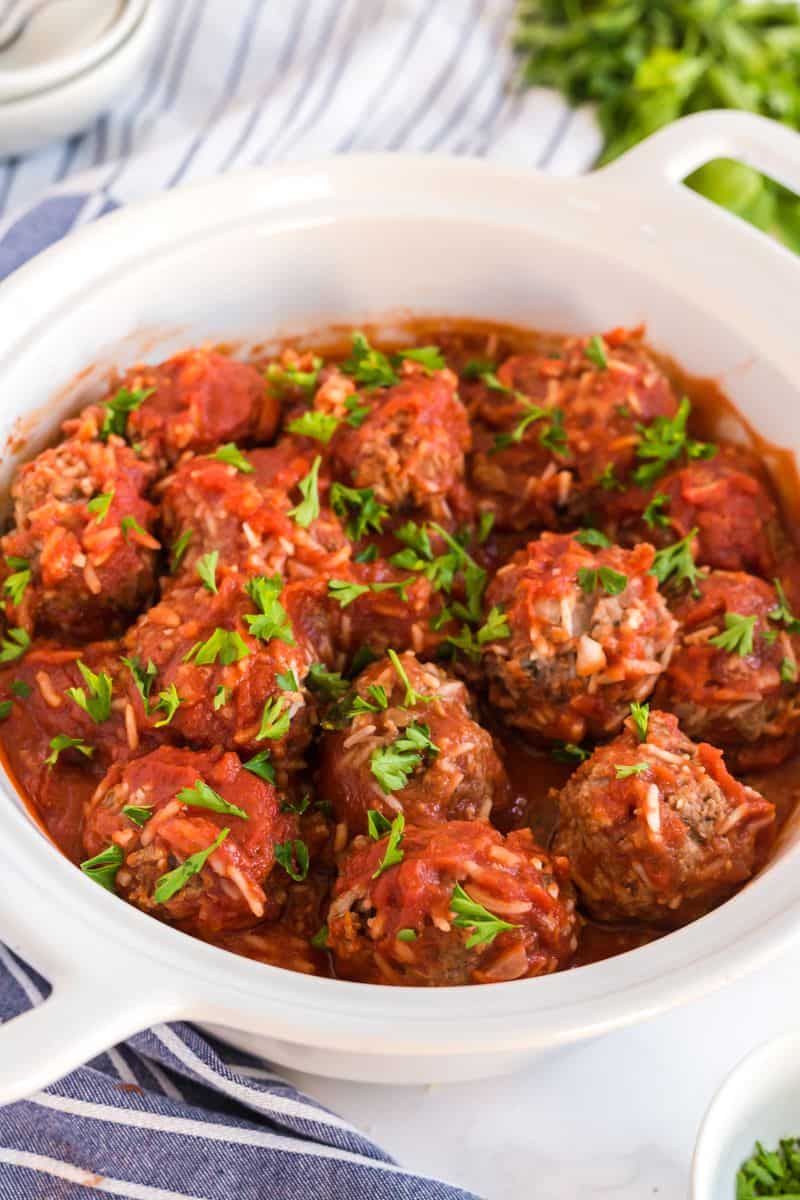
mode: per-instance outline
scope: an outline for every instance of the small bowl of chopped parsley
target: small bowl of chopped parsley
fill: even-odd
[[[782,1200],[800,1200],[800,1033],[772,1040],[751,1053],[730,1074],[714,1097],[705,1115],[697,1140],[692,1171],[692,1200],[759,1200],[762,1196]]]

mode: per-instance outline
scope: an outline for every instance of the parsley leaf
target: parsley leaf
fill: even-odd
[[[396,937],[399,942],[412,942],[418,939],[418,932],[412,928],[402,928],[397,932]]]
[[[306,682],[309,688],[327,700],[340,700],[348,690],[349,684],[340,673],[328,671],[322,663],[313,663],[310,668],[306,677]]]
[[[377,748],[372,752],[370,760],[370,770],[386,795],[403,789],[416,768],[422,764],[424,757],[438,755],[439,749],[431,740],[429,727],[424,723],[414,722],[407,726],[401,735],[392,744]]]
[[[80,708],[88,714],[94,723],[98,724],[109,719],[111,714],[111,699],[113,687],[112,680],[108,674],[103,672],[96,674],[79,659],[77,666],[89,690],[87,694],[83,687],[66,688],[66,693]]]
[[[51,767],[56,765],[62,752],[69,749],[74,749],[87,758],[92,756],[95,748],[89,745],[79,738],[74,738],[64,734],[58,734],[49,741],[51,752],[45,759],[45,764]]]
[[[374,840],[380,840],[382,837],[391,832],[391,822],[378,810],[370,809],[367,813],[367,823],[369,836]]]
[[[6,664],[17,660],[24,655],[30,644],[30,638],[27,632],[21,628],[8,628],[8,636],[3,638],[0,642],[0,664]]]
[[[96,883],[109,891],[114,892],[116,875],[123,861],[123,852],[120,846],[112,843],[103,851],[91,858],[80,863],[80,870]]]
[[[19,679],[11,682],[10,689],[14,696],[21,699],[25,699],[31,694],[32,690],[31,686],[23,680]]]
[[[375,713],[387,710],[389,705],[388,695],[382,685],[371,684],[367,689],[367,697],[359,695],[354,696],[348,708],[348,716],[353,716],[365,713]]]
[[[182,662],[194,661],[198,665],[213,665],[218,659],[223,666],[239,661],[251,652],[238,631],[230,631],[217,627],[206,641],[195,643],[184,656]]]
[[[288,515],[292,517],[301,528],[308,528],[314,520],[320,516],[320,507],[318,485],[318,474],[321,462],[321,456],[317,455],[308,474],[297,485],[304,499],[296,506],[290,509]]]
[[[585,762],[590,756],[590,751],[581,746],[574,743],[563,743],[553,748],[551,752],[553,758],[557,761],[572,764]]]
[[[171,550],[170,570],[173,575],[176,572],[185,554],[193,534],[193,530],[189,529],[182,532],[173,544]]]
[[[660,585],[672,584],[677,585],[685,581],[694,586],[698,573],[692,551],[692,543],[699,530],[695,527],[681,540],[657,552],[650,573],[656,577]]]
[[[107,516],[115,494],[115,490],[113,487],[109,493],[102,493],[96,496],[88,502],[87,509],[91,514],[96,514],[96,519],[95,523],[99,525]]]
[[[211,855],[217,850],[229,835],[230,829],[226,827],[222,829],[217,837],[210,846],[187,857],[183,863],[176,868],[160,877],[156,883],[153,896],[156,903],[161,904],[166,903],[185,887],[191,878],[202,871]]]
[[[479,945],[490,944],[500,932],[519,928],[519,926],[509,923],[494,915],[482,905],[472,900],[460,884],[456,883],[451,897],[450,908],[455,915],[452,924],[456,927],[473,930],[466,943],[467,950]]]
[[[589,594],[597,589],[598,582],[606,593],[613,596],[619,595],[627,587],[628,579],[626,574],[618,572],[607,566],[602,566],[596,569],[580,568],[577,574],[578,583],[583,591]]]
[[[219,550],[213,550],[200,557],[195,564],[197,573],[207,590],[215,594],[219,593],[216,581],[216,573],[219,557]]]
[[[347,536],[354,541],[360,540],[370,529],[379,535],[389,512],[387,507],[375,501],[373,488],[360,489],[352,488],[337,482],[332,485],[330,493],[331,506],[335,514],[342,520],[347,520],[346,528]]]
[[[594,335],[590,339],[585,349],[585,356],[596,366],[602,370],[608,370],[607,348],[603,338],[598,335]]]
[[[388,356],[372,347],[363,332],[356,331],[352,335],[350,358],[341,364],[341,370],[353,378],[356,383],[366,386],[388,387],[398,383],[398,377]]]
[[[601,474],[596,481],[601,488],[606,491],[624,491],[624,486],[619,480],[616,475],[615,467],[613,463],[608,463]]]
[[[12,556],[6,558],[6,563],[15,570],[3,581],[3,590],[9,597],[13,605],[18,606],[21,602],[31,579],[31,569],[28,560]]]
[[[311,946],[316,949],[326,949],[328,945],[328,925],[324,923],[314,936],[310,940]]]
[[[145,400],[155,392],[154,388],[130,390],[122,386],[112,398],[104,402],[105,411],[99,435],[101,440],[105,442],[112,434],[123,438],[127,436],[127,419],[129,414],[139,409]]]
[[[252,465],[244,456],[235,443],[229,442],[218,447],[216,451],[208,457],[234,467],[237,472],[244,474],[253,474],[255,469]]]
[[[276,673],[276,681],[278,685],[282,690],[292,692],[300,692],[300,685],[295,672],[293,668],[289,668],[285,673]]]
[[[125,541],[129,542],[129,534],[132,530],[135,534],[147,538],[150,536],[147,532],[132,515],[127,515],[122,517],[120,524]]]
[[[531,403],[521,398],[520,402],[524,410],[524,414],[511,431],[496,435],[494,441],[494,451],[500,450],[521,443],[530,425],[547,418],[554,411]]]
[[[434,345],[427,345],[422,347],[400,350],[395,357],[395,361],[410,360],[422,365],[429,375],[435,371],[445,369],[446,363],[439,348]]]
[[[246,590],[252,601],[261,610],[258,615],[246,614],[244,619],[248,626],[251,635],[267,642],[274,639],[289,645],[295,644],[291,622],[285,609],[278,599],[283,585],[279,573],[271,577],[257,576],[247,582]]]
[[[334,415],[314,410],[309,410],[296,419],[288,423],[286,427],[287,431],[316,440],[325,445],[330,442],[339,424],[339,419]]]
[[[496,514],[489,510],[482,510],[479,515],[477,536],[479,545],[485,544],[491,532],[495,522]]]
[[[630,777],[637,776],[648,769],[648,764],[643,762],[627,765],[615,765],[615,773],[617,779],[625,779]]]
[[[289,731],[291,719],[288,702],[282,697],[273,697],[266,700],[264,706],[259,731],[256,736],[256,740],[260,741],[265,739],[276,740],[284,736]]]
[[[299,389],[310,399],[317,387],[319,372],[323,365],[323,359],[313,355],[311,371],[305,371],[289,366],[284,366],[276,362],[270,363],[266,369],[266,377],[268,382],[276,392],[282,393],[292,389]]]
[[[793,1137],[780,1140],[779,1148],[773,1151],[767,1151],[760,1142],[756,1142],[754,1154],[741,1165],[736,1178],[736,1200],[755,1200],[772,1197],[776,1200],[790,1200],[800,1194],[800,1153],[798,1140]]]
[[[403,703],[405,707],[411,707],[421,702],[426,703],[431,700],[431,696],[417,693],[410,683],[408,676],[402,663],[398,655],[393,649],[388,649],[387,654],[394,669],[405,689],[404,699]]]
[[[780,676],[783,683],[793,683],[797,681],[798,673],[797,665],[795,661],[788,657],[784,657],[781,662],[780,667]]]
[[[648,703],[641,704],[636,702],[631,702],[630,707],[630,714],[640,742],[644,742],[647,736],[649,721],[650,708]]]
[[[276,780],[276,775],[274,767],[270,763],[270,750],[263,750],[252,757],[246,762],[243,763],[243,767],[251,773],[268,782],[274,784]]]
[[[147,806],[129,805],[124,805],[121,811],[126,816],[136,825],[140,828],[143,827],[153,814],[153,809]]]
[[[753,640],[754,630],[757,620],[757,615],[747,616],[727,611],[724,616],[725,631],[708,640],[710,644],[732,654],[735,653],[742,657],[751,653],[753,649]]]
[[[649,502],[642,513],[645,524],[652,529],[659,527],[665,528],[669,526],[669,518],[666,513],[671,501],[667,494],[659,492]]]
[[[790,606],[780,579],[776,578],[772,580],[778,597],[778,605],[768,613],[769,620],[778,623],[783,623],[789,633],[793,634],[800,633],[800,621],[795,616]]]
[[[636,429],[641,436],[636,449],[637,458],[649,460],[635,470],[633,475],[634,483],[647,488],[666,471],[667,467],[684,453],[688,459],[707,459],[713,457],[717,448],[712,444],[695,441],[689,438],[686,427],[691,408],[689,398],[683,397],[674,418],[658,416],[647,426],[637,423]]]
[[[309,864],[309,852],[305,843],[299,838],[282,843],[277,843],[274,848],[275,859],[292,879],[298,882],[304,881],[308,874]]]
[[[586,528],[578,531],[575,535],[575,540],[580,544],[587,547],[606,548],[610,547],[612,543],[608,537],[599,530],[592,528]]]
[[[162,728],[170,723],[181,704],[182,700],[177,691],[177,686],[173,683],[159,693],[151,712],[160,711],[164,713],[163,718],[155,723],[154,728]]]
[[[370,586],[338,579],[331,579],[328,583],[328,594],[339,603],[341,608],[345,608],[360,596],[370,591]]]
[[[249,819],[248,813],[240,807],[230,803],[201,779],[197,779],[193,786],[184,788],[178,791],[176,798],[188,806],[205,809],[219,813],[238,817],[245,820]]]
[[[133,678],[134,684],[142,699],[146,715],[150,714],[149,700],[153,685],[158,674],[158,670],[152,660],[148,660],[147,666],[143,667],[140,659],[136,656],[128,658],[123,656],[121,660],[122,664],[127,667]]]
[[[401,813],[392,821],[383,858],[381,862],[373,873],[371,878],[375,879],[392,866],[396,865],[403,861],[404,852],[401,846],[405,828],[405,816]]]

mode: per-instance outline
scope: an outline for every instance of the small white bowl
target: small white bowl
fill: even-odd
[[[51,4],[33,17],[28,27],[13,46],[0,54],[0,102],[32,97],[43,91],[61,86],[104,60],[123,44],[140,22],[148,0],[118,0],[112,5],[110,0],[84,0],[84,7],[65,2]]]
[[[753,1153],[758,1140],[768,1150],[775,1149],[782,1138],[800,1137],[800,1034],[792,1034],[770,1041],[753,1051],[731,1072],[714,1097],[702,1122],[696,1145],[692,1170],[692,1200],[735,1200],[737,1171]]]
[[[154,0],[144,0],[142,14],[138,23],[124,42],[94,66],[60,85],[25,97],[0,104],[0,157],[30,152],[52,142],[74,134],[88,125],[139,75],[160,27],[159,7]]]

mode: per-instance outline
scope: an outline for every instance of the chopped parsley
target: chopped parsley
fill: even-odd
[[[349,684],[339,672],[328,671],[322,663],[313,663],[310,668],[306,677],[306,682],[309,688],[327,700],[339,700],[348,692]]]
[[[74,738],[64,734],[60,734],[53,737],[49,744],[51,752],[45,759],[45,764],[51,767],[55,766],[59,759],[61,753],[66,750],[73,749],[88,758],[92,757],[95,748],[79,738]]]
[[[736,1177],[736,1200],[758,1200],[771,1197],[777,1200],[792,1200],[800,1194],[800,1144],[796,1138],[787,1138],[780,1141],[778,1149],[770,1151],[766,1150],[761,1142],[756,1142],[754,1154],[742,1163]]]
[[[374,561],[378,558],[378,547],[373,542],[354,556],[354,561],[360,563],[370,563]]]
[[[645,524],[651,529],[658,527],[668,527],[670,522],[666,512],[670,504],[670,498],[667,494],[659,492],[649,501],[642,514]]]
[[[757,615],[746,616],[730,612],[726,612],[724,616],[725,631],[708,640],[710,644],[732,654],[735,653],[742,657],[752,653],[753,645],[754,630],[757,620]]]
[[[0,702],[0,721],[5,721],[10,716],[12,709],[12,701],[8,700]]]
[[[445,369],[446,363],[440,349],[433,344],[420,347],[401,350],[395,356],[395,361],[410,360],[422,365],[427,373],[431,374],[435,371]]]
[[[647,738],[650,710],[649,704],[645,703],[641,704],[636,702],[631,702],[630,707],[630,715],[640,742],[644,742]]]
[[[391,832],[391,822],[378,810],[370,809],[367,813],[367,823],[369,836],[374,840],[380,840],[382,837]]]
[[[195,565],[197,573],[206,589],[214,594],[218,594],[218,589],[216,581],[216,574],[219,558],[219,550],[213,550],[201,556],[197,561]]]
[[[370,760],[370,769],[382,790],[386,794],[401,790],[407,785],[409,778],[426,757],[438,755],[439,749],[431,740],[429,726],[419,722],[413,722],[407,726],[403,732],[392,744],[377,748],[372,753]]]
[[[778,605],[768,613],[768,617],[771,621],[783,624],[789,633],[793,634],[800,633],[800,621],[795,616],[790,606],[782,584],[778,578],[774,578],[773,582],[778,598]]]
[[[12,681],[10,688],[13,695],[18,698],[23,699],[27,698],[31,693],[32,689],[30,685],[22,679]]]
[[[578,531],[575,535],[575,540],[580,544],[587,547],[604,548],[609,548],[612,544],[609,538],[599,530],[592,528],[586,528]]]
[[[241,808],[227,801],[206,783],[201,779],[197,779],[193,786],[181,789],[177,794],[176,799],[188,806],[205,809],[219,813],[238,817],[245,820],[249,819],[248,813]]]
[[[275,678],[278,685],[282,690],[292,692],[300,692],[300,685],[295,672],[293,668],[289,668],[285,673],[277,673]]]
[[[640,436],[636,451],[637,458],[646,461],[636,469],[633,475],[634,482],[643,487],[648,487],[664,474],[668,466],[684,454],[689,460],[710,459],[716,452],[716,446],[689,438],[686,427],[691,408],[689,398],[683,397],[674,418],[658,416],[648,425],[637,424],[636,428]]]
[[[155,392],[155,388],[129,390],[123,386],[112,398],[104,402],[105,411],[99,435],[101,440],[105,442],[112,434],[123,438],[127,436],[127,420],[130,413],[138,410],[147,398]]]
[[[107,516],[116,491],[113,487],[110,492],[99,494],[89,501],[87,505],[87,510],[94,515],[96,515],[96,519],[95,523],[99,525]]]
[[[283,802],[280,806],[280,811],[284,813],[291,813],[297,815],[303,815],[308,809],[311,803],[311,795],[307,791],[298,802],[294,803],[288,800]]]
[[[404,699],[403,703],[405,707],[410,707],[420,703],[426,703],[431,700],[431,696],[417,693],[410,683],[407,673],[398,655],[393,649],[388,649],[387,654],[394,669],[405,689]]]
[[[571,764],[582,763],[590,757],[590,751],[581,746],[574,743],[563,743],[553,748],[551,752],[553,758],[557,761]]]
[[[307,528],[320,516],[320,507],[318,485],[318,474],[322,459],[320,455],[317,455],[307,475],[297,484],[303,498],[298,505],[290,509],[288,515],[292,517],[296,523],[303,528]]]
[[[183,658],[182,662],[189,662],[193,661],[198,665],[213,665],[218,659],[222,665],[229,665],[239,661],[250,653],[249,648],[240,634],[236,631],[225,630],[217,627],[205,642],[196,642]]]
[[[378,878],[381,874],[392,866],[396,865],[403,861],[404,852],[401,846],[405,828],[405,816],[401,813],[392,821],[383,858],[372,875],[373,880]]]
[[[461,377],[468,381],[475,381],[481,379],[488,374],[493,374],[495,369],[496,364],[491,360],[482,358],[472,358],[467,361],[461,371]]]
[[[477,536],[479,545],[485,544],[491,532],[495,522],[496,516],[494,512],[487,510],[482,510],[479,515]]]
[[[135,686],[143,702],[146,715],[150,715],[149,700],[153,686],[158,674],[158,670],[152,660],[148,660],[146,667],[142,666],[141,660],[136,656],[128,658],[123,656],[121,660],[122,664],[127,667],[133,678]]]
[[[551,415],[552,410],[532,404],[520,397],[520,402],[524,410],[524,414],[511,431],[496,435],[494,441],[494,451],[501,450],[521,443],[528,429],[532,424],[545,419]]]
[[[297,389],[303,392],[310,399],[317,387],[319,372],[323,365],[323,360],[316,356],[312,356],[311,371],[304,371],[294,367],[286,367],[278,363],[270,363],[266,369],[266,379],[273,389],[280,393],[293,389]]]
[[[456,883],[451,897],[450,908],[455,915],[452,923],[455,927],[473,930],[466,943],[467,950],[479,945],[490,944],[499,933],[520,927],[505,921],[493,914],[482,905],[472,900],[460,884]]]
[[[21,602],[31,579],[31,570],[29,560],[14,556],[8,556],[5,561],[12,569],[12,573],[3,581],[3,590],[9,597],[13,605],[18,606]]]
[[[360,429],[370,412],[370,406],[360,403],[359,395],[351,395],[345,399],[344,404],[347,411],[348,415],[345,419],[347,425],[353,428]]]
[[[310,940],[311,946],[316,949],[326,949],[328,945],[328,925],[324,923],[314,936]]]
[[[91,858],[80,863],[80,870],[94,882],[111,892],[115,892],[115,882],[117,873],[123,861],[123,852],[120,846],[112,843],[103,851]]]
[[[274,785],[276,778],[275,770],[270,761],[270,750],[263,750],[258,753],[242,764],[245,769],[260,778]]]
[[[325,445],[330,442],[339,424],[339,418],[331,414],[313,410],[309,410],[287,424],[286,428],[288,432],[314,439]]]
[[[267,642],[274,639],[289,645],[295,644],[291,622],[285,609],[278,600],[283,586],[280,574],[271,577],[257,576],[247,582],[246,589],[248,595],[260,611],[258,615],[246,614],[244,619],[252,636]]]
[[[275,859],[292,879],[301,883],[308,875],[309,863],[309,852],[305,843],[299,838],[282,843],[277,843],[274,849]]]
[[[397,940],[401,942],[412,942],[418,939],[417,931],[412,928],[403,928],[398,931],[396,935]]]
[[[111,699],[113,686],[111,677],[106,672],[95,673],[79,659],[77,666],[88,688],[88,695],[83,687],[66,688],[66,693],[82,710],[86,712],[94,723],[98,724],[109,719],[111,714]]]
[[[781,662],[780,667],[780,676],[783,683],[793,683],[797,681],[798,672],[796,662],[788,657],[784,657]]]
[[[389,705],[388,696],[383,686],[372,684],[367,687],[367,696],[355,695],[348,708],[348,716],[353,716],[365,713],[375,713],[387,710]]]
[[[171,550],[170,570],[173,575],[176,572],[186,552],[194,532],[190,529],[183,531],[173,544]]]
[[[129,532],[133,532],[141,537],[149,537],[148,533],[132,515],[127,515],[122,517],[120,524],[125,541],[129,542]]]
[[[585,349],[585,356],[596,366],[602,370],[608,370],[607,348],[604,339],[598,335],[594,335],[590,339]]]
[[[618,572],[607,566],[602,566],[596,569],[592,568],[580,568],[577,574],[578,584],[585,593],[590,594],[596,590],[599,584],[608,595],[615,596],[621,594],[627,586],[628,578],[626,574]]]
[[[615,774],[617,779],[624,779],[636,776],[644,772],[648,769],[648,765],[645,761],[627,765],[615,765]]]
[[[328,594],[339,603],[341,608],[347,607],[360,596],[370,591],[370,586],[349,581],[337,579],[331,579],[328,583]]]
[[[211,855],[217,850],[229,835],[230,829],[226,827],[222,829],[210,846],[189,856],[181,865],[160,877],[156,883],[153,897],[156,903],[161,904],[166,903],[185,887],[191,878],[202,871]]]
[[[660,585],[679,585],[685,581],[694,586],[698,573],[692,551],[692,543],[699,530],[695,527],[681,540],[657,552],[650,573],[656,577]]]
[[[265,739],[276,740],[284,736],[289,731],[291,719],[288,702],[282,697],[273,697],[266,700],[264,705],[260,727],[255,740],[260,741]]]
[[[358,384],[371,387],[386,387],[398,383],[398,377],[390,359],[387,355],[372,347],[365,335],[357,331],[352,334],[350,357],[341,364],[341,370],[348,375]]]
[[[121,810],[123,814],[136,825],[140,828],[143,827],[153,814],[153,811],[151,807],[135,805],[125,805]]]
[[[605,491],[624,491],[624,486],[617,477],[614,464],[609,462],[595,482]]]
[[[160,728],[169,724],[183,701],[177,691],[177,686],[173,683],[159,693],[158,697],[150,712],[161,711],[164,715],[161,720],[155,722],[155,728]]]
[[[16,661],[24,655],[30,644],[30,638],[27,632],[21,628],[9,628],[7,632],[8,636],[0,639],[0,665]]]
[[[330,493],[331,506],[335,514],[342,520],[346,520],[346,533],[351,540],[358,541],[370,531],[380,534],[389,511],[387,507],[375,501],[373,488],[360,489],[352,488],[337,482],[332,485]]]
[[[463,625],[459,634],[446,637],[447,643],[476,661],[480,658],[481,648],[489,642],[500,640],[510,636],[510,630],[507,619],[503,610],[500,606],[494,606],[490,611],[484,624],[474,631],[467,624]]]
[[[230,442],[220,446],[214,453],[209,456],[210,458],[221,462],[227,465],[234,467],[237,472],[244,474],[253,474],[255,469],[252,465],[244,456],[235,443]]]

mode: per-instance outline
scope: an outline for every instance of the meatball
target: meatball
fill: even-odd
[[[331,470],[339,480],[357,488],[372,488],[376,501],[394,510],[422,510],[439,520],[449,520],[454,496],[462,486],[465,453],[470,443],[470,430],[466,413],[458,398],[456,376],[449,370],[435,371],[429,376],[407,362],[402,379],[395,385],[358,396],[367,410],[357,428],[342,420],[329,446]]]
[[[497,982],[548,974],[568,964],[576,948],[578,926],[566,859],[549,856],[536,845],[529,830],[515,831],[505,837],[484,822],[452,821],[428,828],[407,827],[393,856],[389,854],[389,836],[376,841],[360,836],[352,844],[342,861],[328,916],[328,941],[339,975],[365,982],[412,986],[439,986]]]
[[[210,350],[194,349],[176,355],[158,366],[140,366],[129,371],[122,382],[122,388],[141,400],[127,415],[126,436],[130,442],[139,446],[143,457],[163,467],[176,461],[187,449],[202,453],[229,442],[269,441],[275,434],[279,417],[279,403],[271,393],[260,373],[251,366]],[[104,412],[96,407],[83,414],[91,422]]]
[[[491,502],[500,528],[523,529],[532,525],[556,526],[573,521],[595,505],[607,486],[614,487],[626,478],[635,460],[639,426],[676,413],[678,405],[669,381],[641,345],[641,331],[614,330],[602,339],[586,337],[565,341],[561,355],[518,355],[504,361],[492,386],[486,386],[473,402],[470,413],[475,423],[475,449],[470,462],[471,481]]]
[[[696,591],[686,591],[672,607],[681,627],[675,652],[657,690],[657,704],[677,714],[686,733],[730,748],[730,754],[743,764],[768,754],[774,763],[790,752],[797,722],[794,710],[797,693],[797,638],[790,631],[793,618],[780,619],[781,603],[775,586],[745,573],[713,571],[698,580]]]
[[[302,756],[310,740],[315,712],[303,682],[317,654],[304,635],[309,619],[305,606],[317,596],[317,585],[301,582],[282,585],[279,579],[247,579],[224,568],[217,573],[216,593],[195,582],[177,583],[161,602],[143,615],[125,637],[128,656],[137,665],[139,683],[129,688],[140,728],[158,727],[163,736],[206,748],[221,744],[248,753],[268,751],[282,772],[302,765]],[[147,671],[148,703],[142,693],[141,680]]]
[[[337,517],[326,506],[312,519],[295,520],[291,512],[302,502],[302,495],[295,485],[312,471],[314,458],[294,457],[289,465],[277,447],[252,451],[245,455],[251,474],[208,456],[185,459],[161,485],[164,541],[171,546],[179,567],[192,573],[199,557],[216,551],[221,561],[253,574],[273,575],[276,571],[289,576],[305,577],[342,570],[351,557],[351,547]]]
[[[694,530],[693,555],[697,564],[727,571],[744,571],[770,578],[775,574],[782,537],[776,506],[760,476],[760,469],[741,450],[722,449],[710,460],[692,462],[680,469],[665,475],[648,491],[634,487],[623,493],[611,493],[603,509],[603,527],[612,539],[628,546],[645,539],[661,547],[684,538]]]
[[[420,664],[411,652],[391,660],[384,659],[368,667],[358,678],[346,711],[349,716],[345,728],[322,737],[318,791],[330,802],[338,820],[346,825],[347,836],[367,831],[367,811],[375,809],[390,820],[402,811],[409,823],[424,827],[448,820],[488,819],[493,807],[509,808],[511,800],[510,785],[489,733],[472,719],[466,687],[433,664]]]
[[[98,786],[85,817],[84,842],[88,859],[115,845],[122,854],[114,882],[115,890],[134,906],[201,936],[251,925],[266,915],[277,916],[285,900],[287,877],[284,871],[273,872],[276,845],[292,838],[295,831],[292,818],[279,812],[278,794],[270,784],[243,768],[238,756],[218,749],[206,752],[164,746],[129,763],[114,765]]]
[[[591,551],[570,536],[545,533],[498,571],[486,592],[485,609],[504,612],[508,630],[483,645],[483,664],[488,679],[490,699],[508,724],[539,737],[579,743],[587,734],[594,737],[610,736],[620,728],[631,701],[643,701],[650,695],[672,652],[676,626],[651,572],[655,551],[645,543],[629,551],[614,547]]]
[[[572,776],[559,795],[559,818],[553,843],[554,853],[568,856],[573,880],[588,910],[597,918],[610,921],[633,920],[672,927],[686,923],[720,903],[753,874],[767,845],[774,822],[774,806],[753,789],[743,786],[728,773],[720,751],[705,743],[695,744],[680,731],[676,716],[654,711],[649,714],[644,741],[631,718],[619,738],[597,750]]]
[[[73,437],[43,452],[20,469],[12,487],[15,526],[0,542],[6,565],[4,590],[6,612],[10,625],[66,639],[86,641],[119,633],[146,601],[153,590],[158,542],[150,532],[157,511],[144,496],[151,474],[122,440],[112,435],[106,443]]]

